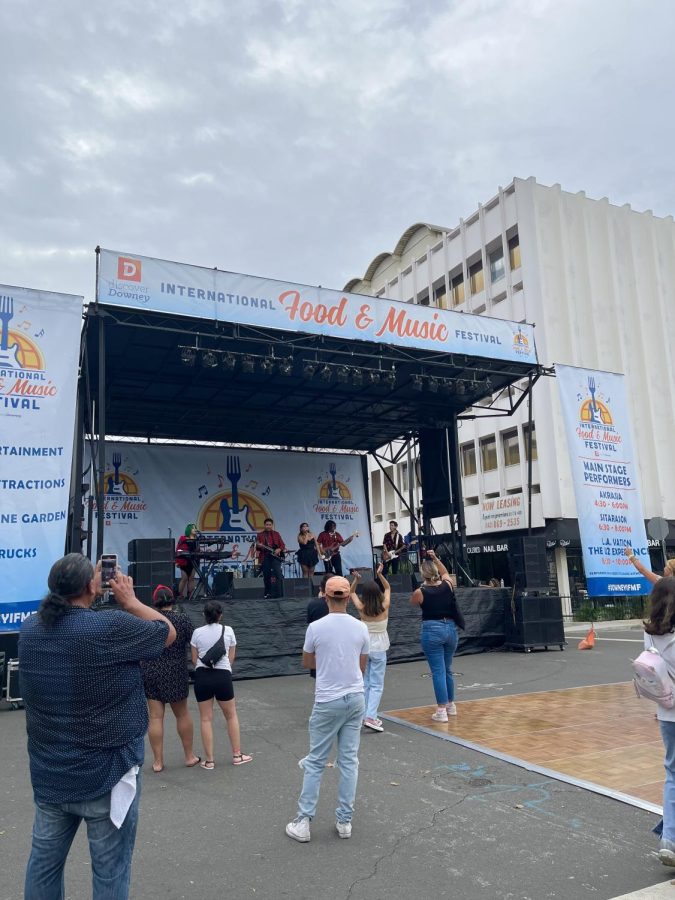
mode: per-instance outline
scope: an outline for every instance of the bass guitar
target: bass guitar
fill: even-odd
[[[323,562],[330,562],[331,558],[337,554],[343,546],[349,543],[354,539],[359,537],[359,532],[356,531],[347,539],[341,543],[337,542],[329,547],[322,547],[320,551],[320,557]]]

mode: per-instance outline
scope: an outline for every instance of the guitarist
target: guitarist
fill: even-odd
[[[345,540],[336,530],[336,523],[332,520],[327,520],[324,526],[324,530],[319,535],[317,539],[324,563],[324,569],[326,573],[331,573],[342,576],[342,561],[340,553],[340,548],[350,543],[357,535],[356,533]]]
[[[265,518],[264,523],[264,530],[257,534],[256,543],[256,548],[259,552],[259,557],[261,564],[264,581],[265,599],[283,597],[283,577],[282,562],[283,554],[286,549],[282,536],[272,528],[274,524],[272,518]]]
[[[403,538],[398,531],[398,523],[393,520],[389,522],[389,532],[385,534],[383,541],[383,546],[382,557],[384,565],[384,573],[385,577],[390,574],[397,574],[399,569],[399,556],[403,553],[407,552],[407,548]]]

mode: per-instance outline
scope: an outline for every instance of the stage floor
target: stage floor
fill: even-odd
[[[663,787],[663,748],[653,703],[636,698],[633,686],[630,682],[457,702],[458,715],[450,718],[448,724],[430,721],[435,705],[388,711],[383,718],[426,731],[572,784],[578,785],[652,811],[660,812]]]

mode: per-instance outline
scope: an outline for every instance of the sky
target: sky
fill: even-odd
[[[391,251],[405,228],[418,221],[453,227],[518,175],[661,214],[675,214],[673,154],[675,143],[675,4],[669,0],[287,0],[54,0],[0,0],[0,283],[93,296],[96,247],[340,289],[381,251]]]

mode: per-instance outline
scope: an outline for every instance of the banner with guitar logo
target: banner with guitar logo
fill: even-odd
[[[263,530],[265,518],[272,518],[292,558],[299,546],[297,538],[302,523],[306,522],[317,538],[327,520],[335,521],[336,529],[345,541],[358,531],[358,535],[342,550],[343,568],[372,566],[372,550],[360,456],[351,455],[311,453],[131,443],[109,443],[106,448],[105,502],[103,511],[105,552],[117,553],[121,566],[126,567],[128,542],[136,538],[180,537],[187,524],[195,523],[199,532],[221,536],[220,547],[228,552],[237,546],[239,561],[246,563],[254,560],[256,534]]]
[[[17,632],[24,618],[36,611],[47,588],[47,576],[52,564],[64,554],[73,444],[80,337],[83,301],[81,297],[0,285],[0,491],[0,631]]]

